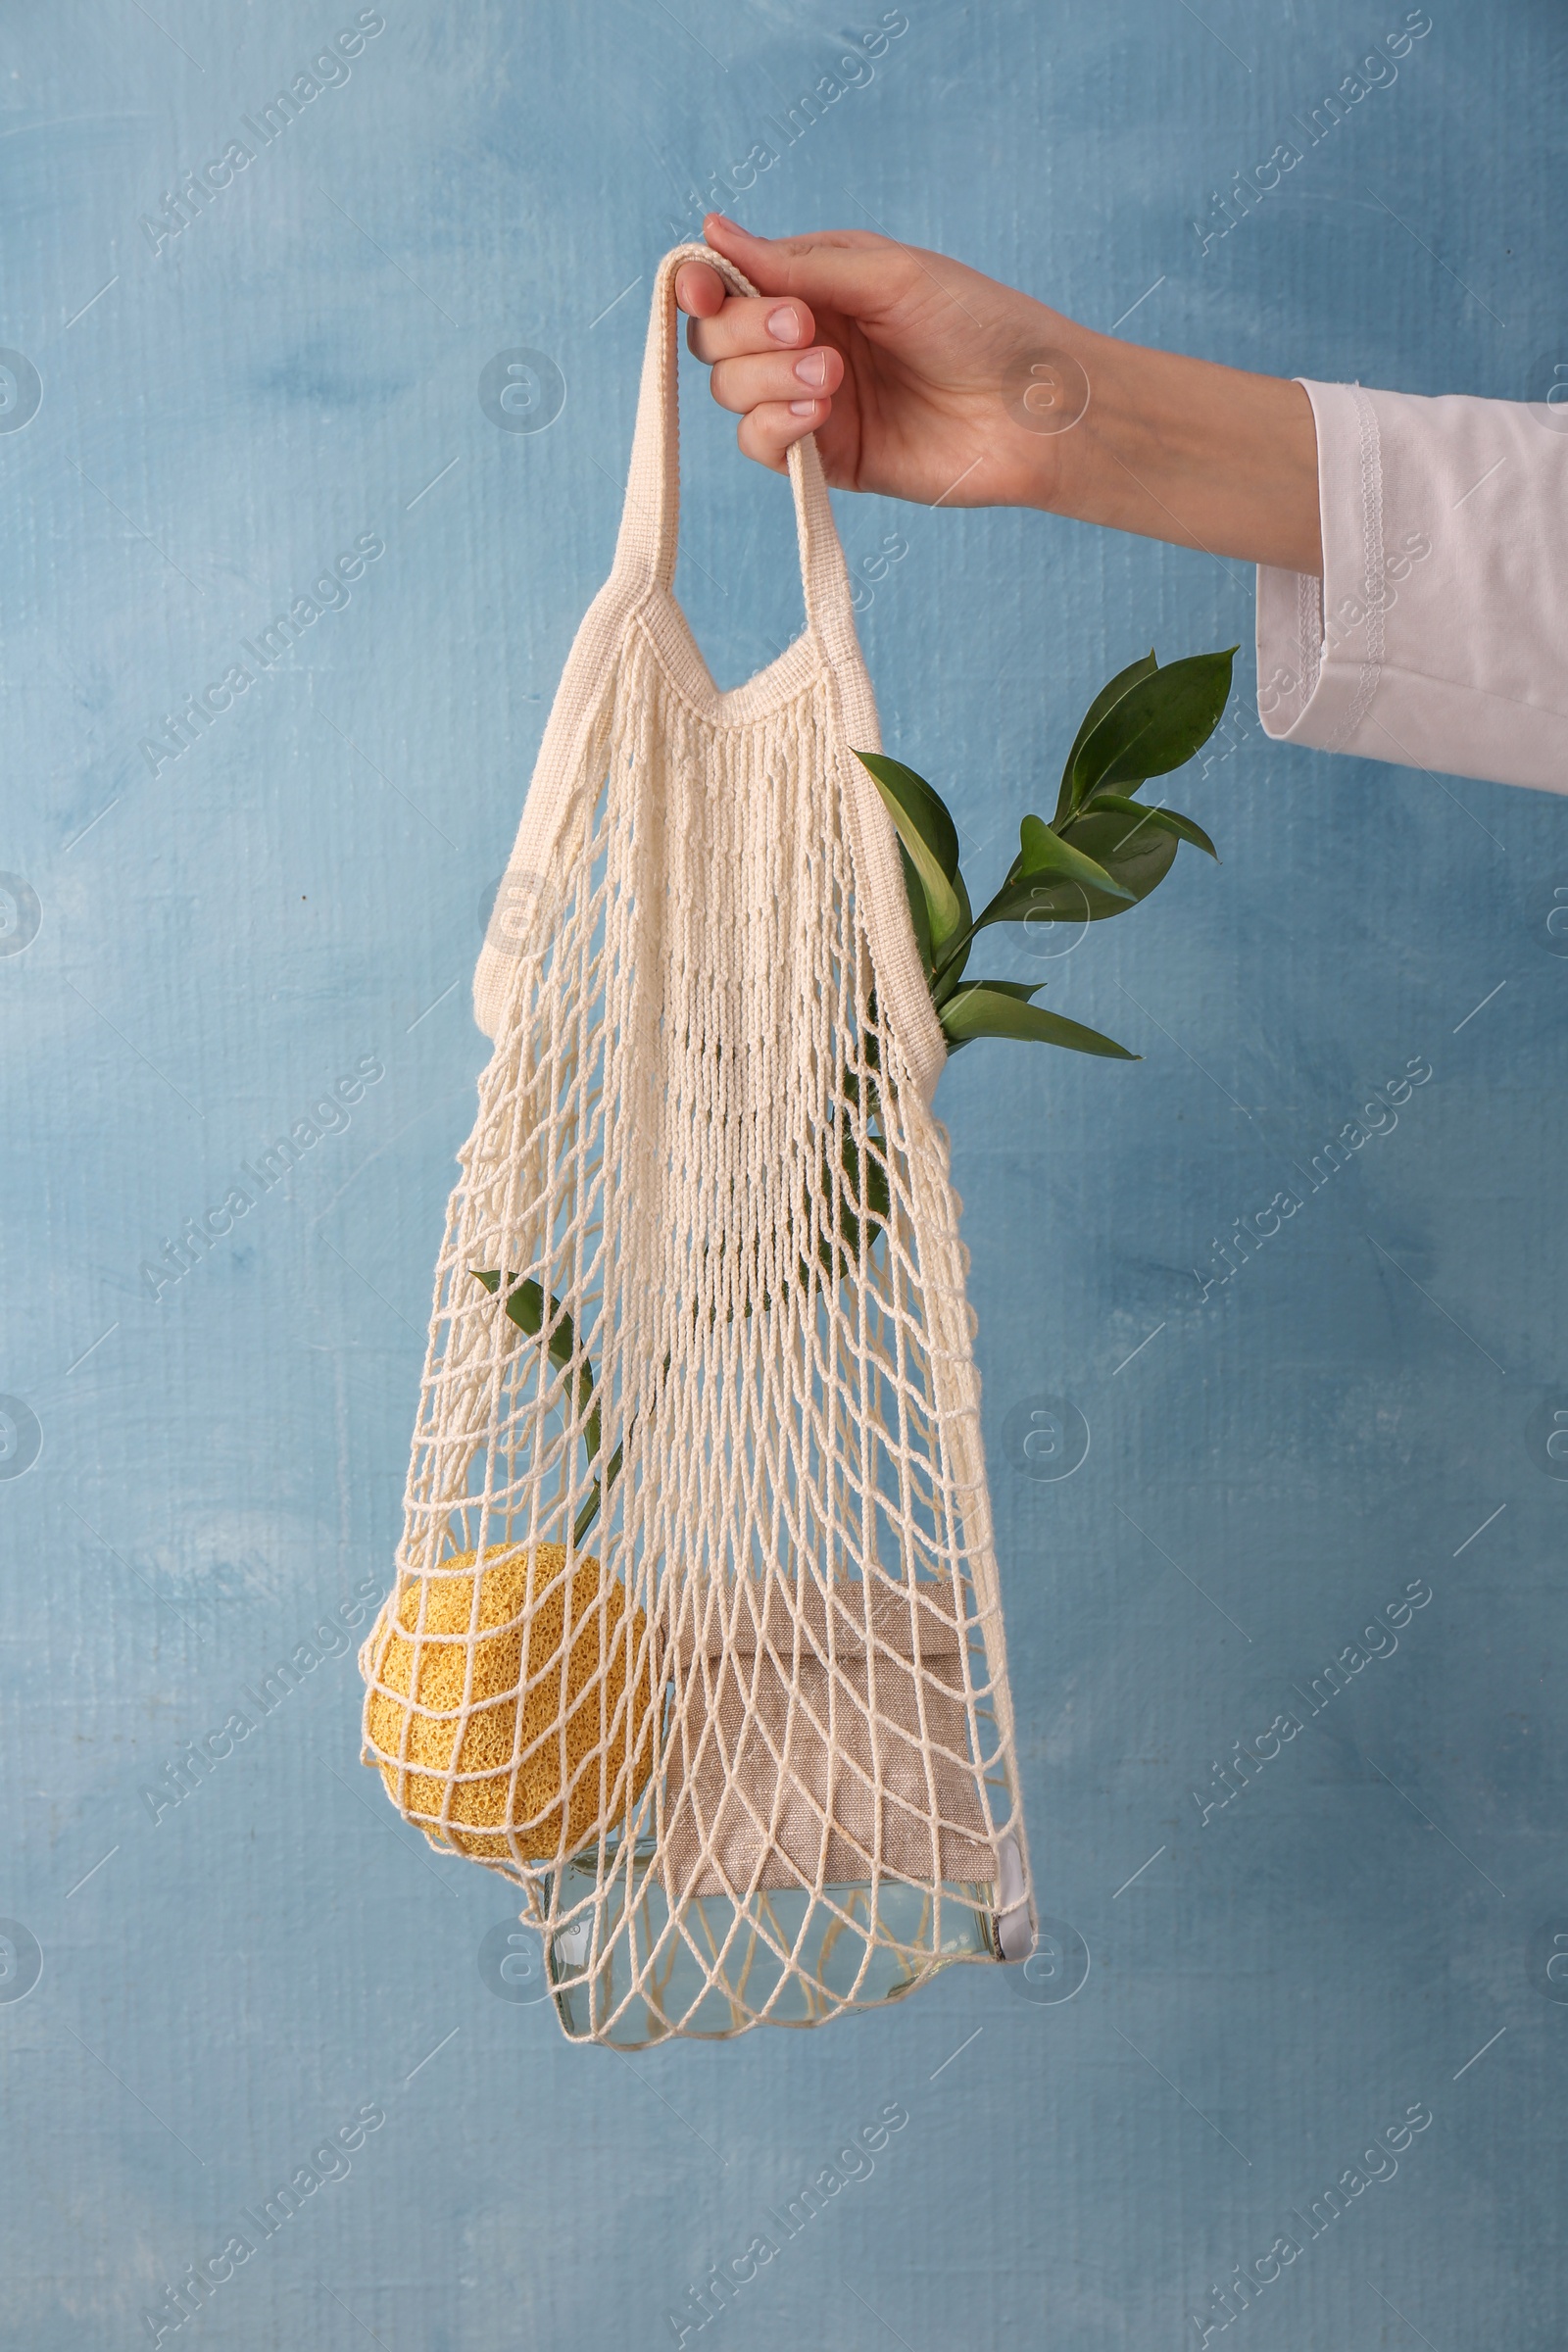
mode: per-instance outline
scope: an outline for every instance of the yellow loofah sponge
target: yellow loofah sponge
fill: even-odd
[[[473,1585],[471,1550],[444,1564],[447,1574],[410,1584],[395,1612],[389,1601],[369,1642],[365,1736],[393,1801],[415,1824],[477,1859],[508,1862],[515,1849],[528,1858],[552,1857],[563,1849],[569,1853],[627,1814],[653,1769],[653,1719],[646,1613],[638,1607],[627,1617],[623,1585],[603,1579],[597,1558],[580,1558],[570,1581],[571,1641],[565,1648],[566,1554],[562,1545],[543,1544],[491,1556],[479,1577],[479,1609],[474,1631]],[[628,1664],[640,1658],[639,1680],[625,1704]],[[469,1652],[474,1664],[467,1707],[463,1697]]]

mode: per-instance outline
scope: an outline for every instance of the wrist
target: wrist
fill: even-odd
[[[1033,298],[1020,296],[1017,311],[1008,318],[998,374],[1005,420],[998,434],[999,493],[994,501],[1085,518],[1094,500],[1083,431],[1095,392],[1090,370],[1089,346],[1101,340],[1061,314]]]
[[[1160,535],[1158,501],[1170,475],[1190,472],[1197,457],[1189,403],[1175,403],[1157,378],[1157,364],[1165,357],[1087,329],[1048,313],[1053,332],[1046,361],[1076,394],[1054,431],[1041,431],[1031,476],[1031,505],[1068,518]]]
[[[1203,550],[1211,555],[1321,574],[1316,434],[1311,404],[1300,384],[1126,343],[1089,330],[1042,309],[1043,341],[1059,376],[1074,378],[1084,399],[1082,414],[1065,429],[1034,434],[1038,450],[1024,462],[1028,504],[1058,514]]]

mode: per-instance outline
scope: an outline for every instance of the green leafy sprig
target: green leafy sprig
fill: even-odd
[[[1004,922],[1106,920],[1141,902],[1163,880],[1183,840],[1217,858],[1212,842],[1198,823],[1160,804],[1135,800],[1143,785],[1187,763],[1214,732],[1229,698],[1234,648],[1158,666],[1153,651],[1115,675],[1091,703],[1067,755],[1054,818],[1022,817],[1019,851],[995,896],[976,916],[960,867],[956,829],[942,797],[915,770],[883,754],[856,753],[875,782],[896,827],[915,936],[931,996],[951,1053],[981,1036],[1050,1044],[1106,1057],[1139,1059],[1106,1036],[1031,1003],[1042,985],[965,977],[972,943],[982,930]]]

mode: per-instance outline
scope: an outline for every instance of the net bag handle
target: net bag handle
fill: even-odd
[[[672,249],[661,263],[655,283],[624,508],[613,568],[622,577],[672,592],[678,545],[679,504],[679,443],[676,275],[688,263],[699,263],[713,270],[734,293],[755,297],[760,291],[737,267],[703,243],[691,242]],[[813,434],[792,444],[787,461],[797,519],[806,617],[831,659],[851,651],[858,660],[848,577]]]
[[[708,266],[737,294],[758,292],[741,270],[704,243],[689,241],[665,254],[656,273],[624,507],[611,571],[579,627],[541,744],[535,772],[474,980],[477,1024],[494,1040],[521,1011],[522,948],[533,943],[550,902],[547,884],[583,745],[593,725],[605,674],[629,624],[652,602],[672,604],[679,516],[678,357],[674,280],[687,262]],[[928,1107],[949,1050],[933,1007],[910,919],[895,829],[866,769],[846,753],[839,778],[883,1012],[901,1040],[914,1093]],[[839,740],[855,750],[881,751],[880,723],[856,630],[848,576],[814,437],[808,434],[787,453],[798,533],[807,631],[832,680]],[[516,936],[502,934],[503,904],[514,914],[521,906]]]
[[[736,266],[702,242],[688,242],[666,253],[656,273],[625,502],[609,590],[631,603],[672,594],[679,523],[679,449],[676,275],[688,262],[712,269],[733,292],[754,297],[759,291]],[[947,1056],[948,1043],[933,1008],[912,929],[894,828],[869,775],[858,760],[846,758],[841,782],[883,1006],[902,1040],[915,1093],[928,1105]],[[842,742],[862,751],[881,751],[879,722],[854,621],[850,583],[814,436],[808,433],[791,447],[787,461],[796,515],[807,627],[833,678]]]

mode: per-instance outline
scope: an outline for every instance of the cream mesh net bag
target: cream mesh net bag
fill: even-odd
[[[365,1645],[364,1758],[433,1844],[472,1856],[521,1886],[567,2035],[632,2047],[671,2034],[730,2035],[759,2023],[806,2025],[903,1993],[954,1960],[1022,1958],[1035,1939],[956,1194],[930,1099],[947,1050],[923,980],[892,824],[852,748],[879,750],[876,715],[814,441],[790,453],[808,626],[783,657],[737,691],[717,692],[672,594],[678,509],[674,272],[699,257],[744,293],[748,281],[702,246],[683,246],[658,271],[625,509],[613,566],[570,651],[475,980],[476,1016],[495,1044],[448,1209],[394,1588]]]

